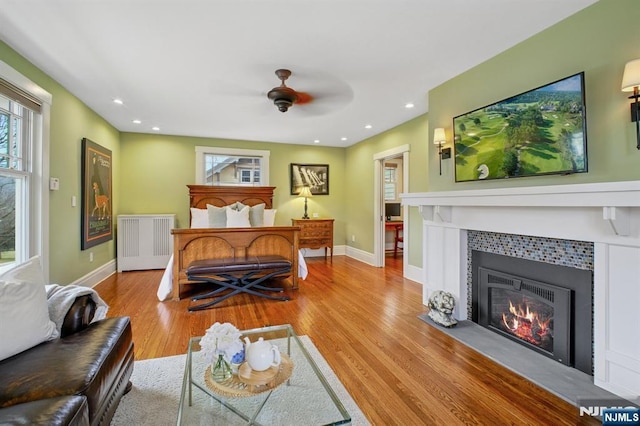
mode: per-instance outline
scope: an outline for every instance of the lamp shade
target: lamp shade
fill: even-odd
[[[640,59],[636,59],[628,62],[625,66],[621,88],[622,92],[633,92],[635,87],[640,87]]]
[[[312,197],[312,194],[310,190],[310,187],[305,185],[302,189],[298,195],[300,197],[309,198],[307,197]]]
[[[435,128],[434,131],[434,144],[440,145],[446,143],[445,130],[444,128]]]

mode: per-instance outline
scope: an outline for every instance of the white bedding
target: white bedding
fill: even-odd
[[[157,298],[161,301],[167,300],[170,296],[172,292],[173,286],[172,280],[173,274],[173,255],[171,255],[169,261],[159,285],[157,292]],[[300,250],[299,255],[298,275],[300,279],[306,279],[308,272],[307,266],[304,258]]]

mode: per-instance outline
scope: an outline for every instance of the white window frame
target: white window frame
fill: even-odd
[[[397,164],[391,162],[391,165],[387,164],[384,165],[384,187],[383,194],[385,202],[394,202],[399,200],[398,195],[399,191],[398,190],[398,185],[399,181],[398,176],[398,169]],[[388,184],[393,186],[393,198],[386,198],[387,188]],[[387,170],[393,170],[393,172],[390,180],[387,180],[386,176],[387,174]]]
[[[256,185],[256,183],[247,184],[243,183],[234,184],[237,186],[245,186],[252,185],[269,186],[269,167],[270,151],[266,150],[253,150],[247,149],[229,148],[202,146],[195,146],[196,155],[195,168],[195,183],[202,185],[206,184],[205,175],[205,154],[218,154],[242,157],[260,157],[260,182]]]
[[[33,131],[31,148],[31,170],[32,178],[30,182],[28,214],[29,225],[24,230],[29,234],[24,237],[27,243],[23,256],[30,257],[37,255],[41,256],[41,262],[46,282],[49,282],[49,194],[48,190],[50,149],[50,110],[52,102],[52,95],[4,62],[0,60],[0,77],[20,89],[39,100],[41,104],[41,114],[33,114]]]

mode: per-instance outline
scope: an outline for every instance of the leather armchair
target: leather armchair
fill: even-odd
[[[0,362],[0,424],[109,425],[121,397],[131,388],[129,379],[133,370],[134,354],[130,321],[128,317],[109,318],[91,323],[95,310],[95,305],[89,296],[81,296],[76,299],[64,320],[60,339],[45,342]]]

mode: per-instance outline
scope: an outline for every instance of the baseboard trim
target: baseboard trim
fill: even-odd
[[[423,277],[424,272],[423,269],[412,265],[406,265],[405,273],[404,278],[406,278],[416,282],[424,286],[424,275]]]
[[[88,287],[92,288],[99,283],[116,272],[116,260],[114,259],[105,264],[90,272],[82,277],[71,283],[71,284],[81,286]]]
[[[374,258],[373,254],[362,250],[347,246],[345,254],[348,256],[360,261],[368,264],[372,266],[374,265]]]

